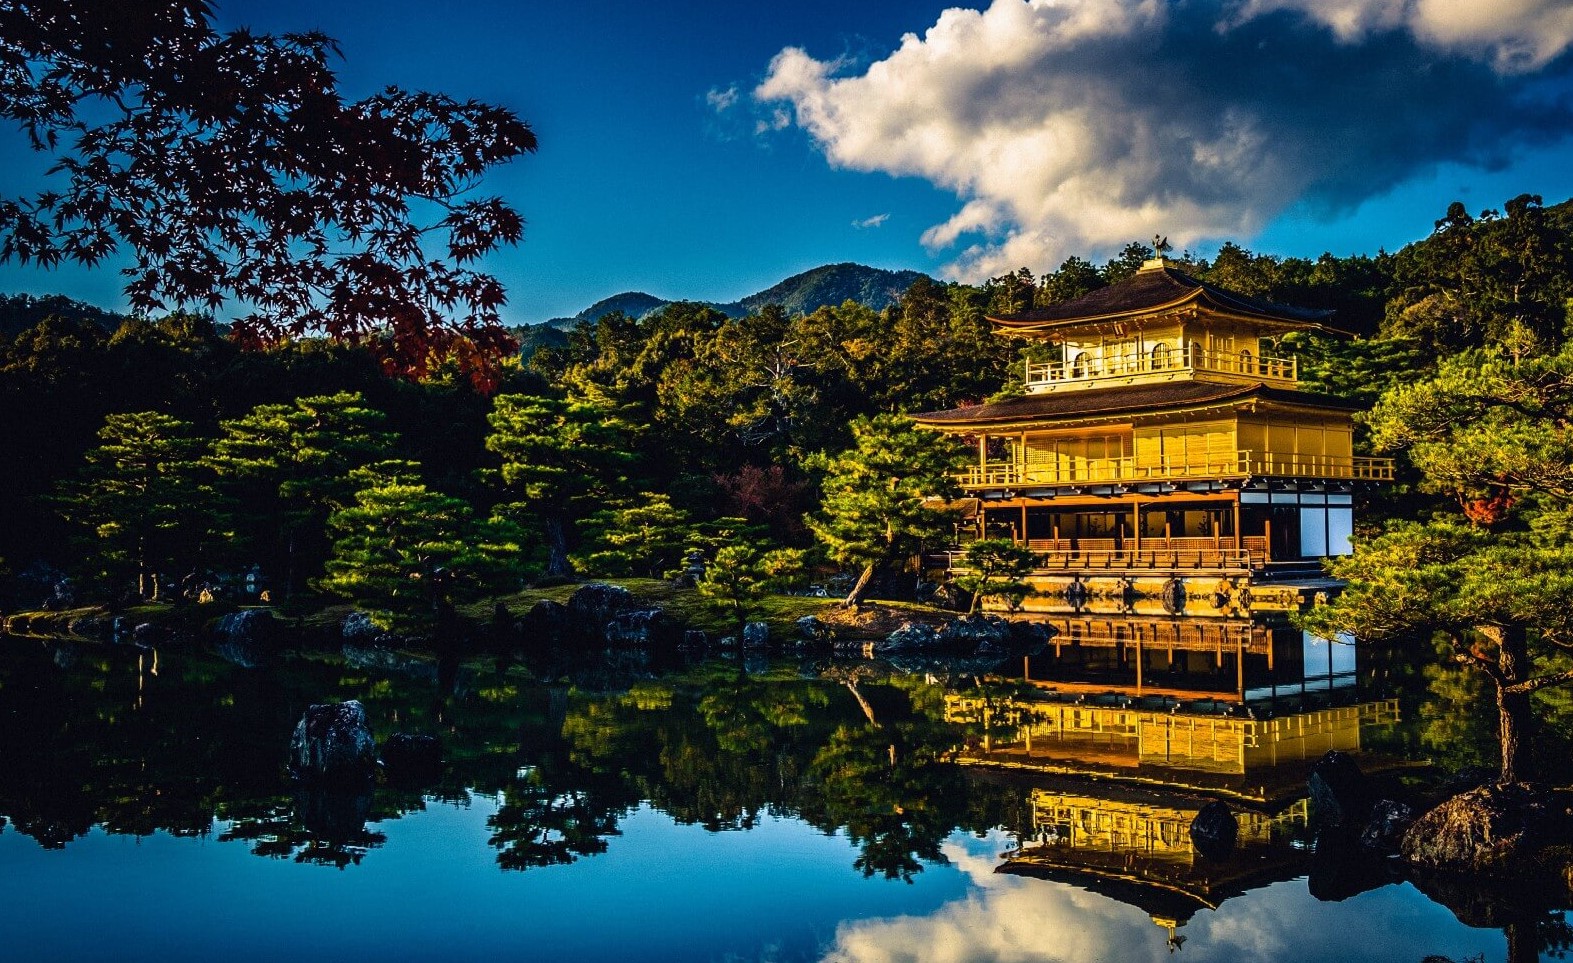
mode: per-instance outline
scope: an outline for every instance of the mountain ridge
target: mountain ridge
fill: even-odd
[[[790,277],[766,289],[730,302],[694,301],[734,318],[748,315],[770,304],[779,304],[788,314],[811,313],[821,307],[854,300],[878,311],[892,303],[924,274],[918,271],[881,269],[851,262],[818,266]],[[604,298],[571,317],[559,317],[523,327],[566,330],[582,322],[592,322],[609,313],[620,311],[634,318],[641,318],[677,301],[658,297],[641,291],[627,291]]]

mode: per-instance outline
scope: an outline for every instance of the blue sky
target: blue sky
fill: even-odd
[[[1573,7],[1565,0],[1514,0],[1478,17],[1468,5],[1429,0],[1004,0],[951,10],[931,2],[666,3],[322,3],[230,0],[219,4],[219,24],[273,32],[319,28],[341,41],[345,87],[358,95],[390,83],[507,104],[534,125],[541,151],[493,174],[484,189],[507,196],[529,219],[525,242],[489,262],[509,289],[512,322],[574,313],[602,296],[633,289],[668,297],[732,300],[818,264],[849,260],[972,280],[1021,264],[1041,272],[1071,253],[1097,257],[1158,231],[1204,255],[1228,238],[1277,254],[1374,252],[1421,237],[1453,198],[1478,211],[1525,191],[1557,203],[1573,194],[1573,140],[1568,139]],[[0,290],[59,291],[110,307],[122,304],[113,272],[42,271],[0,267]],[[0,165],[22,169],[15,144],[0,143]]]

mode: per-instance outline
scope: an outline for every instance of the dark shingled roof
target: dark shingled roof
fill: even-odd
[[[1032,329],[1064,323],[1135,314],[1191,299],[1208,303],[1218,309],[1296,325],[1319,325],[1334,313],[1329,310],[1312,310],[1276,304],[1228,291],[1166,266],[1142,269],[1129,278],[1072,300],[1015,314],[989,318],[1002,330]]]
[[[1358,410],[1359,406],[1332,396],[1274,388],[1259,384],[1224,384],[1195,381],[1178,381],[1149,385],[1135,385],[1030,394],[998,402],[948,410],[913,414],[912,418],[919,423],[937,426],[1000,423],[1067,417],[1089,417],[1186,407],[1253,398],[1344,410]]]

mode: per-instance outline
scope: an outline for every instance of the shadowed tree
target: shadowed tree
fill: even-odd
[[[566,576],[572,573],[569,555],[573,524],[583,515],[598,509],[628,488],[624,473],[635,457],[631,453],[635,428],[616,411],[594,403],[524,395],[498,395],[488,419],[492,429],[485,446],[501,458],[500,478],[507,512],[522,521],[538,522],[545,533],[549,553],[547,575]]]
[[[280,558],[286,596],[292,592],[298,575],[296,560],[301,545],[318,538],[329,514],[352,503],[356,486],[349,471],[385,456],[395,437],[379,429],[385,420],[382,413],[366,407],[360,393],[342,392],[333,395],[298,398],[292,403],[259,406],[241,418],[224,422],[207,463],[234,487],[262,525],[251,533],[252,543]]]
[[[86,453],[87,464],[78,480],[65,484],[55,502],[66,519],[91,527],[110,561],[128,563],[136,573],[139,594],[149,599],[159,599],[161,581],[197,559],[204,539],[223,521],[215,512],[218,503],[201,463],[208,442],[196,436],[191,424],[157,412],[110,414],[99,433],[100,445]]]
[[[357,101],[342,96],[332,65],[338,46],[322,33],[271,35],[213,29],[211,5],[201,0],[16,0],[0,7],[0,118],[14,122],[53,164],[46,187],[28,196],[0,200],[0,261],[96,264],[128,251],[126,294],[134,309],[144,313],[183,305],[212,310],[229,301],[250,306],[233,329],[245,341],[270,343],[314,331],[374,347],[392,372],[419,375],[450,356],[482,372],[511,345],[497,317],[505,294],[496,279],[465,266],[522,236],[523,220],[506,202],[471,194],[484,171],[535,149],[535,134],[508,109],[392,87]]]

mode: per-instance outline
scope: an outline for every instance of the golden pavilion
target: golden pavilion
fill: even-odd
[[[999,335],[1045,342],[1050,360],[1025,363],[1025,393],[1006,400],[913,416],[923,426],[964,437],[976,450],[976,461],[961,478],[979,537],[1007,537],[1041,552],[1036,588],[1062,590],[1071,582],[1113,578],[1143,595],[1175,583],[1193,595],[1251,585],[1320,574],[1320,558],[1349,552],[1356,486],[1392,479],[1392,460],[1357,456],[1353,451],[1353,404],[1300,389],[1296,361],[1278,349],[1279,338],[1294,331],[1329,332],[1329,312],[1293,308],[1246,297],[1188,276],[1160,256],[1128,279],[1077,299],[1017,314],[989,318]]]

